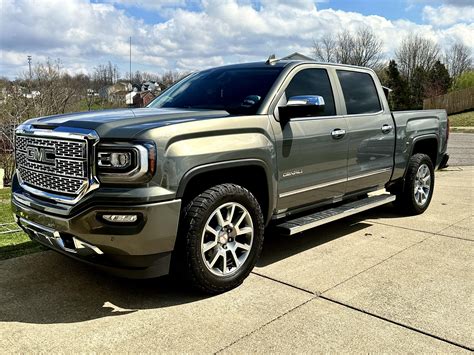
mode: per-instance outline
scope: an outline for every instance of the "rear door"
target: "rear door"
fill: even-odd
[[[346,124],[344,117],[338,114],[340,104],[334,91],[332,82],[337,80],[335,73],[323,68],[305,66],[296,69],[289,76],[284,85],[278,105],[275,110],[275,115],[278,116],[278,106],[285,105],[290,97],[305,95],[317,95],[322,96],[325,102],[324,112],[317,116],[309,117],[296,117],[283,124],[279,123],[274,126],[277,146],[278,176],[278,210],[281,211],[329,199],[341,198],[345,191],[347,176],[347,153],[348,141],[345,136]],[[332,131],[341,132],[340,135],[334,135]]]
[[[386,103],[382,98],[383,92],[377,78],[370,72],[356,69],[352,70],[338,70],[337,75],[343,95],[346,113],[345,117],[348,128],[347,134],[348,142],[348,172],[347,193],[373,188],[381,187],[389,181],[392,173],[395,142],[395,131],[394,122]]]

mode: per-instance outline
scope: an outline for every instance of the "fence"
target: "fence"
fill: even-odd
[[[469,88],[465,89],[448,93],[448,94],[438,96],[426,99],[423,102],[423,109],[445,109],[448,114],[452,114],[457,113],[464,111],[471,110],[474,108],[474,86]]]

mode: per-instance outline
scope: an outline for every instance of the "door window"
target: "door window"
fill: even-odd
[[[321,116],[332,116],[336,114],[333,94],[329,78],[326,70],[322,69],[305,69],[296,74],[291,81],[285,91],[286,97],[288,99],[294,96],[309,95],[315,95],[322,96],[325,102],[324,111],[319,114]]]
[[[379,97],[377,93],[376,87],[371,75],[366,73],[341,70],[337,70],[337,74],[342,88],[346,106],[347,114],[362,114],[379,112],[381,108]]]

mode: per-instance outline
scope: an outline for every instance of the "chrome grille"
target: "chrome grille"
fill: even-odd
[[[21,168],[18,169],[23,182],[28,184],[42,189],[59,193],[75,194],[79,193],[80,190],[84,183],[84,180],[80,179],[75,179],[41,173]]]
[[[61,194],[74,195],[78,195],[88,184],[87,157],[87,141],[73,140],[17,135],[15,144],[16,148],[16,158],[17,170],[22,183],[39,189]],[[46,152],[49,154],[48,159],[43,159]]]
[[[44,138],[28,136],[16,136],[16,150],[26,152],[26,150],[29,145],[33,146],[52,147],[56,148],[56,157],[73,158],[86,158],[87,154],[85,141],[68,141],[68,140]]]

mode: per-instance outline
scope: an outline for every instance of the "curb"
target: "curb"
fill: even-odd
[[[474,133],[474,127],[450,127],[450,132],[453,133]]]

